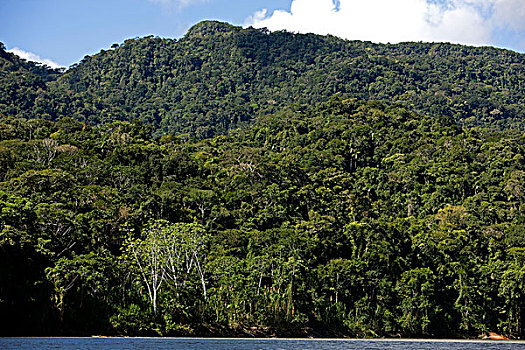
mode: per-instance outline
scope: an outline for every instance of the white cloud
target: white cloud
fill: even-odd
[[[20,48],[16,47],[14,48],[6,51],[16,55],[21,58],[26,59],[24,60],[36,62],[43,65],[46,65],[52,68],[64,68],[64,67],[53,61],[49,59],[44,59],[37,55],[33,53],[22,50]]]
[[[493,45],[493,31],[498,28],[509,28],[515,31],[523,31],[525,27],[525,0],[358,0],[293,0],[289,10],[277,10],[270,14],[266,9],[258,11],[246,20],[245,25],[259,28],[266,27],[271,30],[286,30],[303,33],[330,34],[348,39],[367,40],[375,42],[430,41],[441,41],[475,45]]]
[[[496,25],[503,26],[507,26],[511,29],[515,31],[521,32],[525,32],[525,0],[496,0],[494,6],[494,18]]]

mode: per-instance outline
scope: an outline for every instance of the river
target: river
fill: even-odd
[[[525,349],[525,342],[503,341],[467,341],[445,340],[377,340],[315,339],[219,339],[197,338],[95,338],[0,338],[0,349],[26,349],[30,350],[61,349],[75,350],[94,349],[171,349],[242,350],[276,349],[274,350],[303,349],[321,350],[326,349],[342,349],[377,350],[381,349],[400,350],[443,350],[447,349],[478,350],[510,350]]]

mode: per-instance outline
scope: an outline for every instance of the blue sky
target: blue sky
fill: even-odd
[[[68,66],[80,60],[87,54],[93,54],[112,45],[137,36],[154,35],[164,37],[180,37],[194,24],[205,19],[216,19],[239,25],[261,27],[267,27],[272,30],[285,29],[292,31],[334,35],[349,39],[366,40],[377,42],[423,41],[444,41],[475,45],[489,45],[525,52],[525,0],[263,0],[29,0],[0,0],[0,39],[8,49],[28,59],[39,60],[48,59],[47,63]]]

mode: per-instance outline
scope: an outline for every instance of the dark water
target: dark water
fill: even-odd
[[[225,339],[171,338],[44,338],[0,338],[0,349],[77,349],[81,350],[88,349],[186,349],[227,350],[234,349],[243,350],[276,349],[311,349],[315,350],[330,349],[367,349],[372,350],[381,349],[404,350],[424,350],[459,349],[473,350],[477,349],[488,350],[504,350],[525,349],[525,342],[469,341],[433,341],[419,340],[415,341],[401,340],[321,340],[289,339]]]

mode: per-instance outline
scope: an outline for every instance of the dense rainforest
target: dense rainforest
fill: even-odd
[[[155,127],[159,136],[165,133],[188,133],[199,138],[211,137],[252,121],[258,116],[273,113],[293,103],[312,104],[329,98],[336,93],[359,99],[401,103],[414,111],[432,116],[447,115],[466,126],[485,126],[497,130],[512,128],[524,129],[525,112],[522,107],[525,103],[525,56],[514,52],[486,47],[479,48],[439,43],[406,43],[386,45],[344,40],[335,37],[277,32],[271,33],[263,29],[245,29],[218,22],[203,22],[196,25],[180,40],[151,37],[131,39],[93,56],[88,56],[62,74],[29,71],[14,59],[0,55],[0,64],[9,69],[8,84],[0,90],[0,113],[26,118],[40,118],[55,120],[68,116],[92,125],[136,118]]]
[[[149,37],[131,40],[88,58],[65,71],[53,70],[22,60],[0,47],[0,316],[0,335],[122,335],[432,337],[470,337],[493,331],[518,339],[525,338],[525,56],[505,50],[445,44],[408,43],[385,45],[342,40],[338,38],[239,28],[220,23],[204,21],[179,40]]]
[[[429,117],[409,112],[407,108],[335,98],[311,108],[291,107],[273,115],[259,118],[251,128],[204,140],[173,136],[151,137],[152,127],[138,121],[113,123],[94,128],[67,117],[54,123],[40,119],[3,118],[0,124],[1,183],[0,304],[3,334],[91,334],[169,335],[244,334],[386,336],[469,336],[494,329],[515,337],[523,337],[525,298],[525,134],[513,131],[489,133],[477,128],[464,130],[447,117]]]

